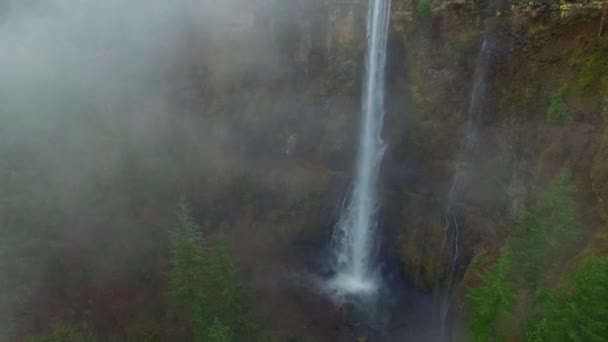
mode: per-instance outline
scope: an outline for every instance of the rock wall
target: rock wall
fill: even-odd
[[[265,69],[231,75],[229,84],[209,92],[214,85],[203,80],[186,100],[196,99],[201,116],[226,132],[239,132],[239,139],[221,141],[222,151],[235,159],[223,173],[241,173],[261,184],[243,203],[241,214],[231,220],[234,249],[241,252],[241,262],[255,290],[263,314],[275,321],[280,335],[289,336],[293,317],[282,317],[268,301],[284,300],[286,310],[298,315],[303,304],[267,281],[291,269],[316,272],[323,267],[323,252],[350,181],[359,125],[361,80],[365,42],[365,7],[362,1],[293,1],[284,6],[251,13],[253,24],[260,28],[277,63]],[[608,148],[604,141],[608,78],[608,37],[598,35],[602,12],[596,2],[578,2],[571,6],[535,6],[524,10],[520,1],[497,6],[495,31],[489,41],[492,45],[476,159],[466,165],[465,184],[456,205],[460,230],[458,279],[474,282],[476,271],[486,264],[512,228],[521,210],[540,194],[548,181],[566,162],[572,166],[580,196],[580,208],[590,240],[588,249],[606,251],[605,237],[608,205]],[[445,236],[444,208],[466,126],[481,39],[486,27],[486,4],[476,1],[434,1],[431,15],[418,13],[418,2],[394,0],[389,47],[387,113],[384,132],[390,146],[383,167],[382,209],[380,226],[387,258],[399,260],[405,274],[418,287],[430,291],[438,280],[444,280],[454,251],[441,249]],[[546,112],[552,98],[564,88],[570,119],[562,124],[549,123]],[[266,197],[266,209],[260,210],[250,205]],[[255,231],[255,239],[242,239]],[[254,262],[249,255],[259,255]],[[304,314],[300,319],[313,320]],[[219,218],[220,225],[229,221]],[[240,186],[238,192],[250,186]]]

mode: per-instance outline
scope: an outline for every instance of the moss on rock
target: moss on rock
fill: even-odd
[[[608,128],[603,135],[601,144],[598,152],[593,160],[592,164],[590,177],[591,177],[592,188],[596,196],[598,213],[604,220],[608,221]]]

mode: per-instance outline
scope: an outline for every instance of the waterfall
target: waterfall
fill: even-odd
[[[342,216],[335,228],[332,241],[336,265],[335,266],[336,275],[329,284],[339,293],[345,294],[374,293],[378,285],[378,277],[374,270],[376,216],[378,208],[377,193],[379,170],[386,146],[381,137],[384,116],[385,76],[388,31],[390,16],[390,0],[370,0],[367,25],[367,44],[365,78],[362,97],[362,115],[358,155],[352,191],[342,212]]]
[[[468,169],[472,166],[479,142],[479,128],[482,117],[486,90],[487,72],[491,55],[490,40],[493,24],[491,20],[486,27],[477,60],[473,86],[470,102],[469,114],[463,139],[457,157],[456,171],[453,177],[444,209],[444,237],[439,256],[439,264],[446,254],[450,255],[449,268],[444,283],[440,285],[441,271],[442,267],[438,267],[436,278],[435,290],[438,301],[438,322],[440,330],[441,340],[450,339],[446,336],[447,324],[447,318],[451,300],[451,295],[459,270],[460,253],[459,244],[460,228],[458,220],[458,209],[454,206],[466,186]]]

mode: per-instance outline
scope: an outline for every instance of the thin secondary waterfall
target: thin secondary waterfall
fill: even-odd
[[[440,274],[436,278],[436,290],[439,301],[439,321],[441,340],[447,339],[447,317],[450,305],[451,293],[458,273],[460,253],[459,246],[460,228],[458,220],[458,209],[454,206],[466,185],[466,178],[472,166],[479,142],[479,129],[484,109],[484,102],[486,91],[487,71],[491,57],[490,39],[493,28],[493,19],[488,19],[477,62],[470,102],[469,115],[463,140],[457,157],[456,172],[452,180],[444,209],[445,224],[444,229],[444,238],[439,257],[440,263],[446,255],[450,255],[449,268],[443,283],[440,285]]]
[[[368,12],[367,33],[366,71],[362,99],[362,116],[359,146],[355,177],[351,193],[340,220],[334,231],[333,245],[336,261],[336,275],[330,285],[340,293],[374,292],[378,285],[373,263],[375,247],[376,216],[378,207],[377,188],[379,170],[386,146],[381,137],[384,116],[385,76],[388,31],[390,16],[390,0],[370,0]]]

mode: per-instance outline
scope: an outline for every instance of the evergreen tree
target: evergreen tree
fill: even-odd
[[[197,341],[209,341],[211,332],[217,341],[229,340],[233,338],[237,340],[245,339],[255,341],[258,336],[259,330],[255,317],[252,313],[249,305],[250,297],[247,288],[242,285],[238,278],[235,265],[229,255],[225,241],[221,238],[214,248],[206,247],[200,228],[193,220],[190,209],[183,199],[179,204],[177,212],[178,225],[170,234],[171,250],[170,294],[178,308],[189,311],[193,323],[192,330]]]
[[[523,214],[519,222],[514,236],[509,239],[508,244],[513,252],[513,258],[518,275],[520,275],[528,289],[534,292],[542,285],[544,275],[558,265],[564,255],[574,243],[579,234],[580,221],[576,212],[576,187],[572,182],[570,169],[566,166],[560,172],[556,178],[552,181],[543,195],[531,209]]]
[[[170,294],[176,305],[180,308],[189,310],[193,321],[196,336],[204,336],[204,323],[210,319],[206,314],[205,302],[208,301],[204,287],[208,278],[207,273],[209,262],[204,247],[202,234],[199,227],[192,218],[190,208],[183,199],[178,203],[177,216],[177,227],[170,234],[171,249]]]
[[[471,329],[473,333],[473,340],[478,342],[489,341],[499,341],[504,340],[508,332],[508,327],[506,326],[505,319],[511,311],[514,303],[514,290],[512,285],[509,280],[509,276],[511,271],[511,255],[508,249],[504,249],[497,263],[487,268],[487,269],[481,276],[482,285],[477,288],[468,288],[468,297],[472,314]]]
[[[547,290],[548,295],[540,300],[540,305],[536,306],[534,310],[537,314],[528,328],[527,341],[532,342],[571,341],[586,341],[593,342],[608,341],[608,258],[591,257],[580,264],[571,275],[567,290]]]
[[[561,289],[541,288],[536,294],[533,300],[533,305],[526,322],[526,341],[531,342],[556,341],[562,341],[556,328],[556,325],[560,317],[566,316],[565,311],[567,310],[566,301],[566,292]]]
[[[230,257],[225,239],[222,236],[211,251],[209,268],[210,274],[209,283],[209,287],[214,295],[215,300],[209,305],[213,305],[210,311],[222,322],[229,325],[236,336],[248,336],[252,339],[252,334],[257,334],[258,330],[258,325],[249,305],[250,301],[250,292],[239,280],[234,263]]]
[[[573,341],[608,341],[608,258],[592,257],[585,261],[574,271],[571,282],[571,292],[567,301],[568,314],[564,317],[562,326],[565,334]]]
[[[233,334],[230,328],[221,323],[219,319],[216,318],[207,330],[207,334],[206,334],[208,342],[233,342]]]

